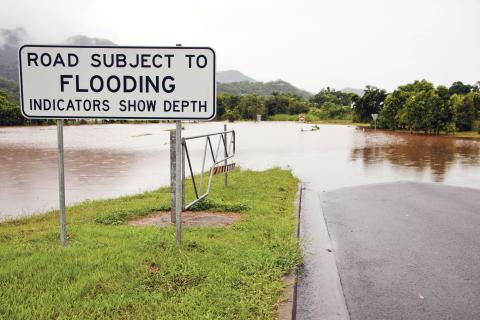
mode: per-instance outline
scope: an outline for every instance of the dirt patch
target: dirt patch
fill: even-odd
[[[147,268],[150,273],[154,273],[159,271],[159,269],[157,265],[153,262],[152,262],[148,264],[147,263]]]
[[[182,224],[185,226],[217,226],[224,227],[232,224],[240,220],[242,216],[240,213],[234,212],[225,213],[223,212],[218,212],[188,211],[182,213]],[[170,218],[170,212],[157,212],[150,215],[128,221],[128,225],[139,226],[150,226],[154,225],[160,227],[171,225]]]

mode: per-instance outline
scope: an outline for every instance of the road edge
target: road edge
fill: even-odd
[[[284,286],[282,296],[278,306],[277,319],[280,320],[296,320],[297,294],[297,288],[299,271],[299,267],[297,267],[288,274],[283,277]],[[303,189],[303,184],[300,180],[294,203],[294,213],[296,218],[296,222],[295,235],[299,241],[300,231],[300,220],[301,208]]]
[[[336,253],[334,249],[333,242],[330,236],[320,194],[308,184],[303,183],[303,187],[300,219],[302,219],[300,227],[300,236],[305,254],[303,266],[298,271],[298,281],[297,315],[303,318],[329,320],[349,320],[350,316],[343,290],[343,286],[341,280],[336,261]]]

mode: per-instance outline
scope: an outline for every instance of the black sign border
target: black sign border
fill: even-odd
[[[21,46],[18,51],[19,74],[20,94],[21,112],[24,117],[30,119],[99,119],[122,120],[194,120],[207,121],[212,120],[215,118],[217,110],[216,87],[216,51],[210,47],[180,46],[104,46],[84,46],[62,45],[35,45],[27,44]],[[210,50],[213,54],[213,72],[214,88],[213,97],[214,107],[213,114],[209,117],[205,118],[179,117],[103,117],[99,116],[93,117],[81,117],[77,116],[65,117],[58,117],[52,116],[48,117],[40,116],[32,116],[28,115],[24,112],[23,89],[22,67],[21,54],[22,50],[28,47],[53,48],[92,48],[135,49],[172,49],[176,50],[180,49],[202,49]]]

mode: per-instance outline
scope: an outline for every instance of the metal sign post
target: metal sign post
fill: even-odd
[[[300,114],[298,118],[298,120],[301,124],[302,123],[301,131],[304,131],[303,127],[304,121],[305,123],[305,118],[304,114]]]
[[[176,243],[179,244],[181,243],[181,224],[182,202],[182,175],[181,171],[182,165],[181,163],[182,159],[182,154],[181,135],[182,125],[180,120],[176,120],[176,138],[175,142],[176,156],[176,164],[175,169],[176,173],[175,194],[175,212],[176,234]]]
[[[374,121],[374,129],[376,132],[376,123],[378,116],[378,114],[376,113],[375,113],[371,114],[371,115]]]
[[[224,155],[225,159],[224,162],[224,166],[226,167],[228,162],[227,155],[228,157],[227,144],[227,126],[228,125],[224,124]],[[226,169],[224,176],[224,186],[227,187],[228,185],[228,172]]]
[[[66,224],[65,201],[65,190],[64,167],[64,156],[63,133],[63,120],[57,120],[57,132],[58,150],[59,154],[58,159],[58,165],[59,175],[58,173],[59,181],[59,197],[60,219],[60,237],[61,245],[64,246],[66,245]]]
[[[184,173],[182,161],[183,159],[183,149],[181,143],[182,139],[181,135],[182,125],[180,120],[176,120],[176,132],[175,155],[176,159],[175,168],[176,179],[175,186],[175,212],[176,234],[176,241],[177,245],[181,245],[181,238],[182,224],[181,219],[183,207],[183,177]],[[176,47],[181,47],[181,44],[177,44]]]

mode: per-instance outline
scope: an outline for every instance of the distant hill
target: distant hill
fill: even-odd
[[[364,89],[352,88],[345,88],[339,91],[342,91],[340,92],[349,93],[354,93],[361,97],[364,93]]]
[[[226,71],[221,71],[217,72],[216,77],[216,81],[220,83],[226,83],[241,82],[245,81],[250,82],[257,82],[257,81],[245,75],[239,71],[235,70],[228,70]]]
[[[24,40],[26,36],[26,31],[22,28],[18,28],[14,29],[0,29],[0,76],[10,80],[18,81],[17,55],[18,49],[20,45]]]
[[[18,69],[16,64],[0,64],[0,77],[13,81],[18,81]],[[0,54],[1,56],[1,52]]]
[[[217,72],[217,80],[218,84],[217,89],[217,93],[229,93],[241,95],[247,94],[270,95],[275,92],[296,95],[309,99],[312,95],[310,92],[297,88],[286,81],[280,80],[268,82],[259,82],[251,78],[236,70],[228,70]],[[0,77],[18,82],[18,68],[17,55],[18,49],[27,37],[25,30],[21,28],[15,29],[0,29]],[[116,45],[115,43],[107,39],[88,37],[84,35],[75,35],[65,40],[62,44],[71,45]],[[0,87],[14,94],[19,94],[13,83],[7,81],[1,81]]]
[[[0,77],[0,90],[7,92],[12,98],[14,100],[18,101],[19,99],[19,86],[18,82],[11,80],[7,80],[3,78]]]
[[[244,81],[240,82],[222,83],[218,83],[217,88],[217,93],[227,93],[241,95],[249,94],[266,95],[272,95],[274,92],[291,94],[300,96],[307,99],[311,97],[313,93],[303,90],[299,89],[287,82],[282,80],[276,80],[278,81],[264,82],[252,82]]]
[[[0,29],[0,77],[2,77],[9,80],[18,81],[18,65],[17,58],[18,50],[22,43],[25,43],[25,39],[27,38],[27,34],[23,28],[17,28],[15,29]],[[77,35],[68,38],[61,44],[72,45],[116,45],[115,43],[107,39],[96,38],[88,37],[84,35]]]

